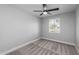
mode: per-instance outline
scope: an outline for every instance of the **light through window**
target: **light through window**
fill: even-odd
[[[49,22],[49,32],[60,33],[60,19],[58,18],[54,18],[56,19],[50,19]]]

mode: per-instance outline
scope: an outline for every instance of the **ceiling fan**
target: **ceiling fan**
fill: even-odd
[[[55,11],[59,10],[59,8],[49,9],[47,9],[47,4],[42,4],[43,8],[43,10],[34,10],[34,12],[43,12],[39,15],[41,16],[42,15],[52,14],[49,12],[53,11]]]

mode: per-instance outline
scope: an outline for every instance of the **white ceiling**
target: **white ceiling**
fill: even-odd
[[[59,11],[54,11],[50,12],[52,13],[52,15],[64,13],[68,12],[75,11],[77,7],[77,4],[47,4],[47,8],[50,9],[55,8],[59,8]],[[41,12],[32,12],[35,10],[42,10],[42,5],[40,4],[19,4],[14,6],[18,7],[23,10],[30,13],[31,14],[35,16],[40,17],[50,16],[51,15],[46,15],[40,16]]]

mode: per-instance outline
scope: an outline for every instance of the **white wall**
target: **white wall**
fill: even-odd
[[[76,10],[76,45],[79,48],[79,7],[77,8],[77,10]],[[79,6],[79,5],[78,5]]]
[[[75,26],[75,22],[76,18],[75,20],[76,16],[75,18],[75,12],[71,12],[69,13],[65,13],[60,15],[56,15],[48,17],[41,19],[42,24],[42,28],[41,37],[51,39],[55,39],[53,40],[59,41],[66,42],[74,44],[75,42],[76,37],[75,34],[76,34],[75,31],[76,33],[75,29],[76,31]],[[53,19],[54,18],[60,18],[60,33],[49,33],[48,29],[50,28],[48,27],[49,25],[48,21],[49,23],[49,19]]]
[[[16,8],[14,8],[9,5],[0,5],[0,53],[4,52],[21,44],[23,44],[31,40],[36,39],[39,37],[39,30],[40,32],[39,27],[39,19],[26,13],[27,12],[24,12]]]

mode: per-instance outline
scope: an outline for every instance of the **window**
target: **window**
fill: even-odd
[[[60,19],[58,18],[54,18],[56,19],[50,19],[49,22],[49,32],[58,33],[60,32]]]

